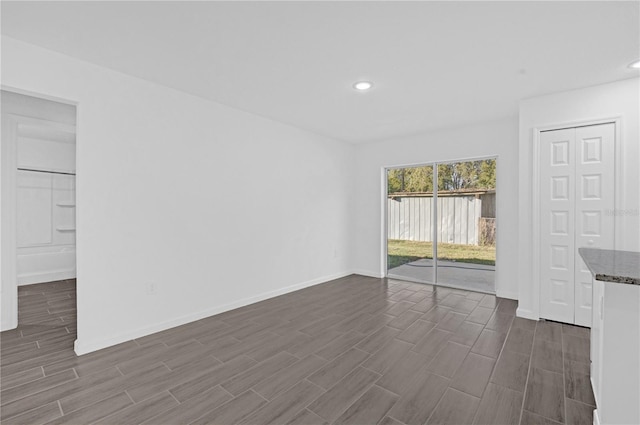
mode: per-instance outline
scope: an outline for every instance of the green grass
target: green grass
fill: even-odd
[[[495,265],[495,247],[457,244],[438,243],[438,259],[478,264]],[[388,242],[388,267],[389,269],[424,258],[432,259],[432,243],[390,239]]]

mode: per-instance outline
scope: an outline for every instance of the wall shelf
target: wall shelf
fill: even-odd
[[[57,202],[56,205],[60,207],[76,208],[76,204],[72,202]]]

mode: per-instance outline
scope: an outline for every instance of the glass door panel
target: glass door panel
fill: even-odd
[[[392,169],[387,170],[387,273],[389,277],[415,281],[433,283],[434,279],[433,252],[433,236],[434,232],[433,213],[433,165]]]
[[[496,194],[495,189],[496,159],[437,164],[436,223],[437,227],[436,262],[436,283],[444,285],[485,292],[495,292],[494,276],[495,272],[495,206]]]

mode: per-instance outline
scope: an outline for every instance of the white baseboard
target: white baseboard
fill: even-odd
[[[38,273],[19,275],[17,278],[17,285],[20,286],[38,283],[50,282],[55,281],[68,279],[72,279],[76,278],[76,269],[67,270],[52,272],[42,273]]]
[[[532,320],[538,321],[540,318],[533,314],[532,310],[528,310],[518,307],[516,311],[516,316],[519,317]]]
[[[350,273],[354,274],[375,278],[385,278],[383,277],[385,276],[378,272],[374,272],[362,269],[355,269]]]
[[[318,278],[286,287],[264,293],[256,296],[246,298],[220,306],[175,318],[156,324],[132,330],[109,337],[86,341],[77,339],[74,344],[74,349],[77,355],[82,355],[145,336],[189,323],[198,320],[261,301],[333,280],[347,276],[354,273],[348,271]]]
[[[5,332],[3,331],[11,330],[17,328],[18,324],[17,322],[17,318],[13,318],[5,317],[0,323],[0,332]]]
[[[592,390],[592,392],[594,396],[595,405],[598,406],[599,404],[598,399],[599,395],[597,389],[596,391],[595,384],[593,378],[593,372],[594,364],[595,363],[591,362],[590,372],[592,372],[592,374],[590,377],[590,382]]]

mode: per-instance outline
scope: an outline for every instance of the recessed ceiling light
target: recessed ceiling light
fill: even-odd
[[[630,68],[635,69],[640,69],[640,60],[637,60],[627,66]]]
[[[372,88],[374,84],[368,81],[358,81],[360,82],[356,82],[353,86],[356,90],[361,91],[366,91]]]

